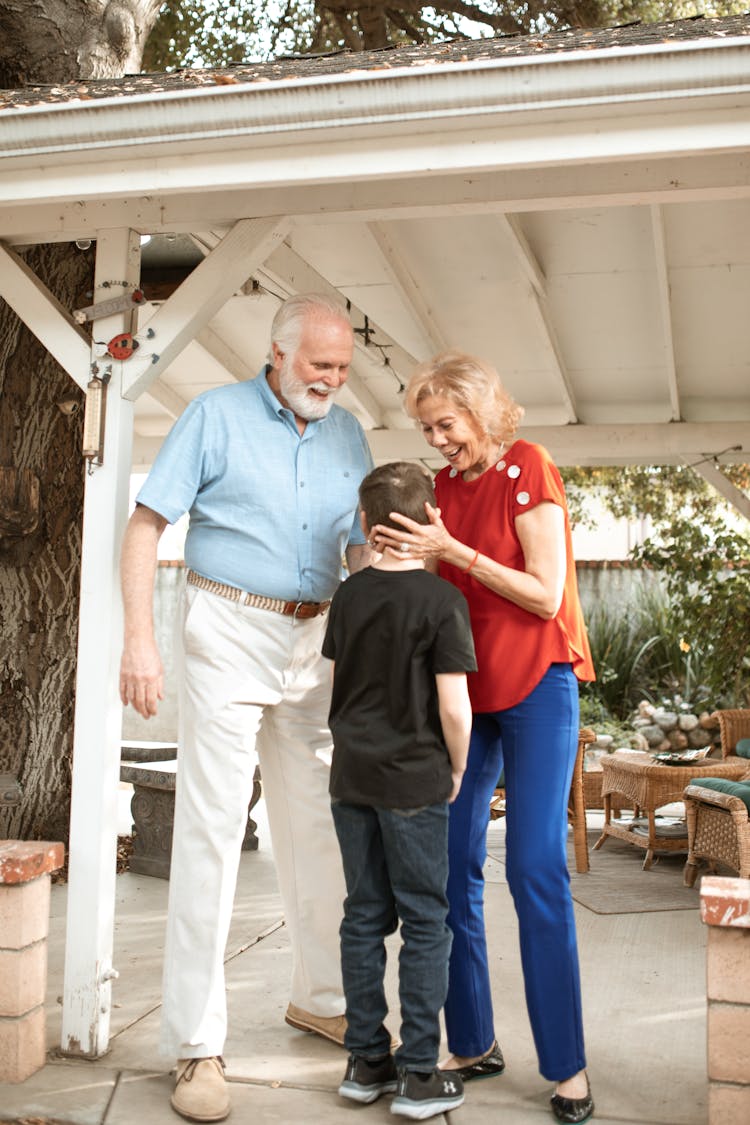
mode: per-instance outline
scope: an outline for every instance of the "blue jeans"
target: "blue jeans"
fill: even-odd
[[[372,1059],[390,1053],[390,1036],[384,1025],[387,1009],[384,988],[386,957],[384,939],[401,925],[402,945],[399,958],[399,992],[401,1011],[401,1045],[395,1055],[397,1065],[408,1070],[429,1071],[436,1067],[440,1041],[439,1017],[447,991],[451,933],[447,925],[448,807],[445,802],[421,808],[400,810],[347,804],[333,799],[332,813],[342,855],[347,892],[340,931],[342,970],[347,1016],[346,1048],[355,1055]]]
[[[454,935],[445,1015],[449,1049],[455,1054],[472,1058],[489,1050],[495,1038],[484,920],[484,867],[489,803],[501,771],[505,772],[507,877],[518,918],[527,1007],[542,1075],[552,1081],[563,1081],[585,1067],[577,942],[566,855],[568,795],[578,742],[578,685],[569,664],[553,664],[534,690],[517,706],[495,713],[475,713],[467,768],[458,798],[450,807],[449,923]]]

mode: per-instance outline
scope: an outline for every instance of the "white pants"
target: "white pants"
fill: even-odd
[[[326,616],[302,621],[270,611],[246,607],[189,585],[183,594],[183,658],[178,767],[163,987],[162,1051],[179,1059],[222,1054],[227,1025],[223,960],[232,913],[241,845],[245,831],[257,751],[276,867],[293,954],[291,1002],[324,1018],[345,1012],[340,970],[339,933],[345,890],[340,855],[331,816],[328,785],[332,741],[327,723],[331,684],[330,664],[320,655]]]

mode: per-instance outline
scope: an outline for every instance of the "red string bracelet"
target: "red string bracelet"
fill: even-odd
[[[473,568],[477,561],[480,553],[477,548],[473,557],[468,566],[464,568],[464,572],[467,573]]]

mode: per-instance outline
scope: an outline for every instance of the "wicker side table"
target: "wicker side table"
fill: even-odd
[[[602,784],[605,817],[601,836],[594,846],[595,851],[602,846],[608,836],[612,836],[647,850],[642,869],[647,870],[652,866],[655,851],[687,851],[688,836],[664,837],[657,836],[655,816],[656,809],[673,802],[681,801],[685,787],[692,779],[702,776],[716,776],[736,780],[748,769],[747,760],[737,757],[729,757],[721,760],[713,759],[683,766],[664,765],[654,761],[650,755],[641,752],[617,751],[602,760],[603,779]],[[622,794],[632,802],[635,810],[634,819],[644,812],[648,820],[648,832],[645,837],[635,832],[635,825],[621,825],[613,823],[612,816],[614,794]]]

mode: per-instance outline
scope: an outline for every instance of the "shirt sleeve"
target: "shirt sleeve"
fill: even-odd
[[[374,467],[374,461],[364,431],[359,423],[355,420],[360,446],[362,462],[362,480]],[[346,546],[361,546],[366,542],[359,518],[359,504],[355,511],[351,529]]]
[[[433,648],[433,669],[434,674],[443,673],[472,672],[477,670],[477,666],[467,602],[463,595],[451,587],[451,597],[447,599]]]
[[[169,523],[173,523],[191,508],[202,483],[207,429],[205,409],[199,398],[191,402],[172,428],[161,447],[146,480],[136,496],[136,502],[146,506],[164,517]]]
[[[505,471],[512,484],[512,517],[517,516],[543,502],[552,502],[563,508],[566,507],[564,488],[561,476],[545,447],[528,444],[518,461],[510,459]]]

